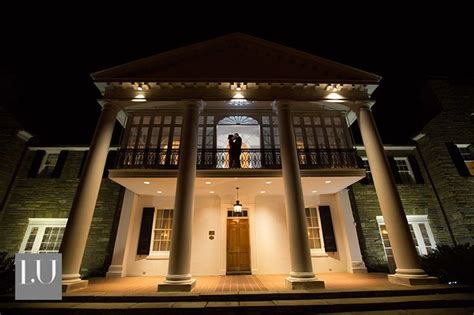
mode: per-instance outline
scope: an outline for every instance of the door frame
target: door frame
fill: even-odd
[[[237,217],[229,217],[228,215],[228,211],[233,211],[233,209],[226,209],[225,216],[225,242],[225,274],[228,275],[239,275],[237,274],[246,275],[251,275],[252,273],[252,251],[251,240],[250,217],[248,213],[248,209],[246,208],[247,209],[242,209],[243,211],[247,211],[247,216]],[[228,221],[230,220],[234,220],[236,219],[240,219],[247,220],[248,228],[248,241],[249,251],[248,249],[249,257],[249,270],[247,271],[228,271],[228,263],[227,259],[228,253]]]

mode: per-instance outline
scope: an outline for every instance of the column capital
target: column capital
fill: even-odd
[[[272,102],[272,108],[275,112],[276,111],[284,109],[289,109],[291,105],[292,100],[282,99],[277,99]]]
[[[202,99],[183,99],[181,102],[182,106],[185,108],[193,108],[197,107],[199,111],[202,111],[204,107],[205,103]]]
[[[98,102],[101,106],[103,111],[105,109],[110,109],[114,110],[118,112],[119,111],[123,108],[123,106],[117,102],[115,102],[108,100],[98,100]]]
[[[370,111],[371,107],[375,104],[375,101],[373,100],[356,100],[358,101],[354,101],[347,104],[345,105],[347,106],[356,113],[357,113],[362,109],[369,109]]]

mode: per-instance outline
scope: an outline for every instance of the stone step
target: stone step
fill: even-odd
[[[252,301],[210,301],[144,302],[137,303],[131,302],[111,302],[107,303],[91,302],[28,302],[0,303],[0,313],[5,314],[12,314],[16,313],[27,314],[33,313],[56,314],[112,314],[117,315],[125,313],[142,314],[154,314],[158,311],[162,314],[179,314],[184,312],[188,314],[223,314],[242,314],[242,312],[249,312],[253,314],[277,314],[312,313],[362,312],[377,311],[391,311],[406,312],[407,310],[440,309],[446,310],[446,314],[471,314],[474,309],[474,293],[452,293],[448,294],[435,294],[404,296],[352,298],[272,300]],[[439,315],[444,313],[435,312]]]

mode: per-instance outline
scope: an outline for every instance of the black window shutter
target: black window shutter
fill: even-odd
[[[28,173],[28,177],[33,178],[37,177],[38,176],[38,172],[41,165],[43,159],[46,153],[47,152],[43,150],[39,150],[35,152],[35,157],[34,155],[33,161],[30,168]]]
[[[401,177],[397,167],[396,162],[394,158],[395,157],[387,157],[389,162],[390,167],[396,183],[398,184],[402,183]]]
[[[319,206],[319,212],[321,221],[325,251],[328,252],[336,252],[337,250],[336,242],[334,232],[332,221],[331,217],[330,208],[329,206]]]
[[[85,151],[84,151],[80,166],[78,174],[78,178],[80,178],[82,175],[83,169],[85,165],[85,161],[86,162],[89,151],[87,150]]]
[[[142,217],[139,238],[137,250],[137,255],[148,255],[150,249],[152,229],[153,223],[153,219],[155,208],[143,208],[143,212]]]
[[[108,178],[109,171],[108,170],[114,167],[115,159],[116,161],[117,151],[115,150],[113,151],[109,151],[107,158],[106,163],[103,174],[103,178]]]
[[[420,170],[419,165],[415,156],[413,155],[409,155],[408,158],[410,165],[414,174],[415,180],[417,184],[424,184],[424,180]]]
[[[454,143],[450,142],[451,143],[446,143],[447,149],[460,176],[467,177],[471,176],[470,175],[469,171],[460,152],[458,148]]]
[[[64,150],[62,150],[59,155],[54,169],[52,173],[51,177],[55,178],[59,178],[61,174],[63,168],[68,154],[68,151]]]

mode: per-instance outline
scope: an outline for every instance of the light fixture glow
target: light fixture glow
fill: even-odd
[[[143,89],[140,85],[137,89],[137,90],[142,91]]]
[[[317,190],[313,190],[312,193],[317,193]]]
[[[266,193],[266,191],[260,191],[261,195],[262,194]]]
[[[388,231],[384,229],[382,230],[382,234],[388,234]]]
[[[235,99],[244,99],[244,96],[239,92],[237,93],[232,97]]]
[[[239,91],[241,90],[241,87],[237,87],[236,90]]]
[[[340,94],[332,92],[333,93],[328,94],[326,97],[327,99],[331,99],[336,100],[343,99],[343,95],[342,97]]]
[[[236,202],[233,206],[233,208],[234,212],[239,213],[243,212],[242,211],[242,203],[241,205],[238,199],[238,193],[239,187],[236,187],[236,191],[237,197]]]
[[[273,182],[270,181],[268,181],[264,183],[268,184],[271,184]]]
[[[212,183],[210,181],[206,181],[205,184],[210,185]]]
[[[158,194],[162,194],[162,191],[158,190],[160,191],[157,191]]]
[[[131,100],[134,102],[146,102],[146,99],[144,95],[142,94],[138,94]]]
[[[148,181],[144,181],[144,184],[149,185],[151,183]]]
[[[210,194],[214,194],[216,192],[214,191],[209,191]]]
[[[332,182],[330,180],[326,180],[325,183],[328,184]]]

